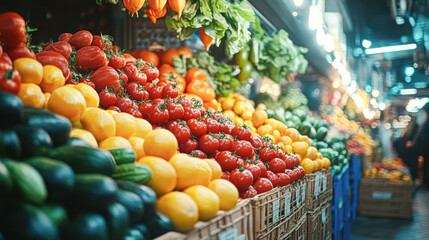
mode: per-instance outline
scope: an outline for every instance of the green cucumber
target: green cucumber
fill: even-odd
[[[105,150],[88,147],[78,146],[66,146],[55,149],[48,154],[52,158],[66,163],[77,173],[90,173],[101,174],[105,175],[110,176],[115,172],[115,167],[116,167],[114,159],[110,152]]]
[[[79,138],[76,138],[72,137],[74,138],[69,138],[68,141],[62,146],[78,146],[89,147],[93,147],[90,144],[83,140]]]
[[[116,183],[109,177],[98,174],[77,174],[76,177],[75,185],[70,198],[71,204],[78,208],[82,208],[90,210],[97,210],[104,211],[107,207],[115,202],[117,198],[117,194],[118,190]]]
[[[119,190],[118,195],[118,202],[124,206],[127,210],[129,214],[131,222],[132,223],[141,223],[144,217],[144,207],[142,199],[136,194],[132,192],[124,190]]]
[[[26,163],[12,160],[3,160],[8,170],[11,175],[14,187],[17,193],[21,199],[29,202],[36,203],[42,203],[46,200],[47,196],[47,191],[43,179],[39,173],[33,167]]]
[[[156,193],[149,187],[144,185],[140,185],[132,182],[120,180],[117,180],[116,182],[119,188],[123,190],[129,191],[134,193],[142,200],[144,207],[144,215],[143,217],[144,221],[147,221],[153,217],[155,213],[156,205],[156,199],[157,201]]]
[[[170,231],[173,231],[174,229],[173,223],[171,221],[167,216],[162,213],[157,211],[152,219],[151,219],[147,222],[147,226],[149,230],[150,229],[149,233],[151,238],[155,238],[160,236]]]
[[[117,165],[136,162],[135,161],[136,159],[136,154],[134,150],[129,148],[121,148],[117,149],[110,149],[108,150],[112,155]]]
[[[13,183],[12,178],[5,164],[1,161],[0,162],[0,191],[2,196],[0,198],[3,197],[7,197],[12,191],[13,187]]]
[[[0,90],[0,112],[2,113],[0,117],[0,124],[1,128],[5,128],[5,129],[10,127],[21,122],[22,116],[22,111],[23,105],[21,99],[19,99],[16,95]]]
[[[34,157],[25,161],[39,172],[43,179],[48,191],[48,195],[49,199],[59,199],[65,196],[68,192],[72,190],[75,182],[75,175],[71,167],[64,163],[59,161],[44,157]]]
[[[68,223],[68,217],[67,212],[64,207],[58,204],[51,203],[49,204],[45,204],[40,207],[40,208],[55,225],[60,230],[64,229]]]
[[[147,226],[143,224],[135,224],[137,225],[133,225],[132,228],[137,229],[142,235],[144,239],[150,239],[150,235],[149,231],[150,232]]]
[[[46,131],[41,128],[21,125],[18,125],[13,127],[19,138],[21,145],[22,150],[21,154],[23,158],[37,156],[42,156],[46,155],[46,153],[50,151],[52,147],[52,141],[49,135]]]
[[[24,110],[23,119],[23,123],[29,126],[38,127],[44,129],[49,135],[52,140],[54,147],[62,145],[66,143],[69,137],[71,129],[71,124],[69,120],[63,116],[54,114],[49,112],[39,112],[37,113],[33,111],[28,111]]]
[[[125,240],[146,240],[142,234],[139,230],[134,228],[130,228],[129,230],[128,228],[127,234],[124,239]]]
[[[0,130],[0,156],[12,158],[20,158],[21,152],[21,145],[18,136],[13,130],[9,129],[3,129],[5,130]]]
[[[127,164],[122,164],[116,167],[115,173],[111,176],[115,179],[120,180],[125,180],[133,182],[140,184],[145,184],[149,182],[152,176],[152,172],[150,168],[147,166],[143,164],[137,163],[125,163]]]
[[[105,219],[101,215],[93,213],[81,213],[73,219],[67,227],[64,232],[64,239],[69,240],[108,240],[108,232],[107,225]]]
[[[126,234],[130,224],[129,221],[129,215],[126,208],[119,203],[114,203],[109,206],[107,210],[103,215],[106,221],[109,233],[110,238],[108,239],[113,240],[123,240]]]

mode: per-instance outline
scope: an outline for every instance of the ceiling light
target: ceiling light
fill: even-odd
[[[302,5],[304,1],[305,0],[294,0],[294,4],[298,7]]]
[[[406,67],[405,68],[405,75],[407,76],[411,76],[413,75],[415,71],[414,67],[408,66]]]
[[[417,93],[417,89],[402,89],[401,91],[400,89],[400,94],[403,95],[413,95]]]
[[[379,109],[382,111],[384,111],[386,107],[385,103],[380,103],[379,105]]]
[[[366,85],[365,90],[366,92],[370,93],[372,89],[373,88],[369,85]]]
[[[410,83],[412,79],[410,78],[412,77],[406,76],[405,78],[405,82]]]
[[[413,44],[396,45],[392,46],[376,48],[372,48],[368,49],[365,50],[366,54],[370,55],[371,54],[376,54],[383,53],[400,51],[409,50],[413,50],[417,48],[417,45],[413,43]]]
[[[380,93],[379,90],[375,89],[372,91],[372,96],[375,98],[379,97]]]
[[[308,25],[310,30],[315,30],[319,28],[322,28],[322,24],[323,18],[320,10],[318,6],[314,5],[311,5],[309,9],[309,18]]]
[[[397,16],[395,20],[396,22],[396,24],[401,25],[405,23],[405,21],[403,17]]]
[[[414,18],[413,18],[411,15],[408,19],[411,26],[414,27],[416,23]]]
[[[339,88],[340,86],[340,82],[336,80],[332,83],[333,88]]]
[[[372,44],[372,42],[366,39],[365,38],[362,42],[362,46],[365,48],[369,48]]]

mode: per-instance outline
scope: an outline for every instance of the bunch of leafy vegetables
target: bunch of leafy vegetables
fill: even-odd
[[[292,75],[297,71],[300,73],[304,73],[307,67],[308,63],[303,54],[309,51],[305,48],[296,46],[289,38],[288,33],[281,29],[279,32],[272,37],[264,34],[260,31],[255,31],[259,34],[253,38],[250,45],[251,53],[251,61],[260,75],[269,77],[274,81],[278,83],[283,78],[287,78]],[[258,24],[254,25],[258,27]]]
[[[251,38],[251,34],[248,29],[253,21],[255,21],[256,17],[254,12],[250,5],[244,1],[240,3],[230,3],[226,0],[188,0],[185,8],[179,20],[176,13],[170,9],[166,18],[166,22],[168,30],[175,30],[179,39],[182,41],[189,37],[199,28],[204,27],[204,32],[214,39],[214,45],[219,46],[223,38],[225,45],[226,54],[231,56],[241,50]]]
[[[229,95],[230,91],[236,89],[240,84],[237,78],[233,77],[233,67],[224,63],[220,63],[215,61],[214,57],[210,55],[206,52],[198,52],[193,55],[193,58],[186,58],[183,56],[180,58],[176,56],[173,60],[173,66],[177,72],[185,76],[188,69],[193,68],[198,68],[203,71],[206,75],[208,81],[215,91],[217,96],[226,97]]]

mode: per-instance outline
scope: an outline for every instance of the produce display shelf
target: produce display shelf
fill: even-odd
[[[344,166],[341,172],[333,177],[333,189],[332,202],[331,200],[332,205],[331,209],[333,210],[331,214],[332,218],[332,231],[333,239],[342,239],[342,231],[344,223],[345,210],[345,206],[347,199],[345,194],[349,194],[349,166],[348,164]]]
[[[305,178],[307,186],[306,191],[306,207],[307,211],[314,211],[324,203],[331,198],[332,194],[332,179],[332,171],[329,167],[329,169],[325,169],[319,172],[314,173],[306,175]]]

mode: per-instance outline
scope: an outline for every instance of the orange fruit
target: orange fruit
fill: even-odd
[[[116,124],[111,114],[108,113],[108,112],[98,108],[87,108],[84,113],[80,121],[83,127],[94,135],[94,136],[99,142],[109,137],[115,136],[116,128]]]
[[[185,58],[191,58],[193,57],[193,53],[191,49],[187,47],[183,46],[181,46],[175,49],[178,51],[178,52],[180,56],[185,55]]]
[[[316,158],[316,155],[318,152],[316,148],[314,147],[309,147],[307,150],[306,154],[304,156],[305,158],[309,158],[313,160],[317,159]]]
[[[123,137],[127,139],[131,137],[135,131],[136,127],[135,118],[131,115],[127,113],[121,113],[123,112],[116,114],[112,115],[115,121],[116,125],[116,130],[115,135]]]
[[[190,196],[182,192],[174,191],[164,195],[158,199],[157,204],[157,210],[166,215],[172,222],[176,231],[182,232],[192,230],[199,217],[198,214],[198,206]]]
[[[131,136],[128,140],[130,143],[132,147],[132,148],[136,153],[136,159],[139,159],[145,156],[143,145],[145,140],[139,137]]]
[[[177,175],[175,170],[173,166],[167,161],[161,158],[152,156],[145,156],[136,162],[147,165],[152,171],[152,179],[146,184],[150,187],[155,191],[158,196],[160,196],[164,194],[172,191],[176,187],[177,179]]]
[[[172,66],[173,66],[173,58],[176,57],[180,57],[179,53],[180,52],[175,49],[169,49],[163,53],[161,59],[160,58],[162,64],[168,64]]]
[[[319,162],[311,160],[312,161],[314,165],[313,170],[313,172],[315,172],[319,171]]]
[[[294,152],[302,157],[306,156],[307,152],[307,150],[309,147],[309,145],[307,143],[303,142],[295,142],[292,144],[293,150]]]
[[[296,129],[292,128],[288,128],[285,133],[285,135],[290,137],[293,142],[299,141],[299,137],[300,137],[299,133]]]
[[[99,148],[108,150],[109,149],[127,148],[132,149],[132,147],[129,141],[126,139],[122,137],[118,136],[112,136],[114,137],[110,137],[100,142],[99,147]]]
[[[99,105],[99,98],[98,94],[95,89],[94,89],[90,86],[88,84],[82,83],[78,83],[75,87],[75,89],[79,91],[82,94],[86,101],[86,107],[93,107],[97,108]]]
[[[213,159],[202,159],[208,164],[212,171],[212,175],[211,180],[218,179],[220,179],[222,174],[222,170],[221,167],[218,162]]]
[[[75,121],[80,120],[85,111],[86,107],[86,101],[83,95],[77,90],[73,88],[63,86],[58,88],[53,91],[50,98],[48,102],[48,109],[53,112],[61,115],[67,117],[71,122]],[[44,100],[43,93],[42,95]]]
[[[211,181],[208,187],[212,190],[218,195],[220,202],[220,210],[228,211],[236,206],[239,197],[239,193],[236,187],[230,182],[224,179],[218,179]]]
[[[318,159],[314,161],[318,162],[318,167],[319,165],[318,170],[323,170],[324,166],[324,164],[323,160],[319,159]]]
[[[291,145],[293,143],[292,139],[288,136],[282,136],[282,142],[286,145]]]
[[[136,52],[135,51],[134,55],[132,54],[135,58],[139,59],[139,58],[143,60],[143,61],[150,62],[155,66],[153,67],[158,67],[159,65],[159,59],[158,55],[153,52],[152,52],[148,50],[140,50]]]
[[[310,139],[306,136],[300,136],[299,141],[302,141],[308,144],[308,146],[312,146],[311,145]]]
[[[212,176],[212,172],[210,167],[208,163],[201,159],[188,156],[187,154],[175,154],[169,161],[176,171],[177,175],[177,182],[176,189],[181,190],[194,185],[201,185],[208,186],[210,182]]]
[[[330,167],[331,163],[331,161],[327,158],[322,158],[323,163],[323,167],[326,169]]]
[[[313,172],[315,165],[313,161],[307,158],[305,158],[301,161],[301,165],[302,165],[304,169],[306,174],[311,174]]]
[[[152,131],[145,137],[144,146],[144,152],[149,156],[155,156],[160,157],[166,160],[168,160],[177,152],[178,146],[177,140],[173,134],[169,131],[165,129],[157,129]]]
[[[218,195],[212,190],[204,186],[200,185],[196,185],[188,188],[182,191],[191,197],[197,205],[198,209],[199,216],[199,220],[206,221],[211,219],[216,216],[220,206],[220,201]]]
[[[139,118],[135,118],[136,128],[133,134],[133,136],[139,137],[144,139],[152,130],[152,126],[151,125],[147,120]]]

